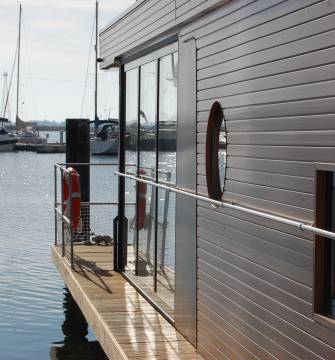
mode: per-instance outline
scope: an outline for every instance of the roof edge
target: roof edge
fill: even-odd
[[[136,2],[132,5],[130,6],[106,25],[99,30],[99,35],[101,35],[111,27],[120,21],[125,17],[134,11],[139,7],[143,5],[143,3],[147,2],[149,0],[136,0]]]

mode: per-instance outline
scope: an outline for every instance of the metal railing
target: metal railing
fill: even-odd
[[[301,231],[305,231],[313,234],[325,237],[332,239],[335,239],[335,232],[328,231],[314,226],[312,225],[273,214],[257,210],[240,205],[233,202],[221,201],[214,200],[202,195],[197,194],[191,191],[171,185],[166,185],[162,182],[158,183],[144,178],[135,176],[128,173],[126,174],[116,171],[115,175],[125,178],[131,179],[137,182],[143,183],[172,192],[190,197],[195,199],[201,201],[208,203],[216,207],[220,207],[227,208],[235,210],[262,218],[275,221],[279,223],[285,224],[294,227]]]
[[[61,253],[73,270],[75,268],[76,258],[75,250],[76,246],[97,245],[112,246],[114,241],[114,235],[113,220],[117,215],[117,209],[118,205],[117,196],[117,179],[110,168],[117,167],[118,163],[56,163],[54,166],[54,199],[55,235],[54,244],[61,247]],[[80,168],[90,167],[90,182],[95,185],[90,187],[90,201],[82,201],[80,205],[80,223],[78,227],[74,229],[73,216],[72,201],[68,201],[66,208],[65,206],[63,178],[66,173],[69,178],[69,193],[72,194],[72,174],[67,167]],[[127,203],[126,205],[135,207],[135,203]],[[104,172],[102,168],[108,169]],[[130,164],[127,166],[134,166]]]

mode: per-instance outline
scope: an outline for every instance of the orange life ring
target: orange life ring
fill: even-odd
[[[76,231],[79,229],[80,221],[81,194],[80,185],[80,178],[78,172],[74,168],[70,167],[64,172],[63,179],[63,192],[64,204],[63,209],[66,216],[69,216],[68,212],[70,211],[68,206],[69,202],[69,198],[73,199],[72,200],[72,218],[71,220],[74,231]],[[70,197],[70,185],[69,185],[70,177],[72,180],[72,193]],[[71,172],[71,177],[70,175]]]
[[[137,221],[137,229],[140,230],[144,228],[146,217],[146,200],[147,188],[147,184],[140,182],[138,184],[138,207],[137,212],[138,210]],[[142,175],[146,175],[146,171],[142,169],[139,169],[139,174]]]

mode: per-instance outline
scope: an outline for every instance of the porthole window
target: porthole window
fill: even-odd
[[[226,164],[226,133],[224,117],[222,107],[218,101],[214,102],[210,111],[207,128],[206,143],[206,176],[208,195],[211,199],[221,201],[225,182]]]

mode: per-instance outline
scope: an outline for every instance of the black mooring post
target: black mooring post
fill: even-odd
[[[90,131],[89,120],[85,119],[66,119],[66,163],[81,163],[90,164]],[[88,204],[90,201],[90,169],[89,165],[79,165],[77,166],[73,166],[78,172],[80,176],[81,196],[81,202],[87,203],[87,205],[82,205],[81,209],[82,227],[82,235],[80,241],[90,241],[90,209]]]

